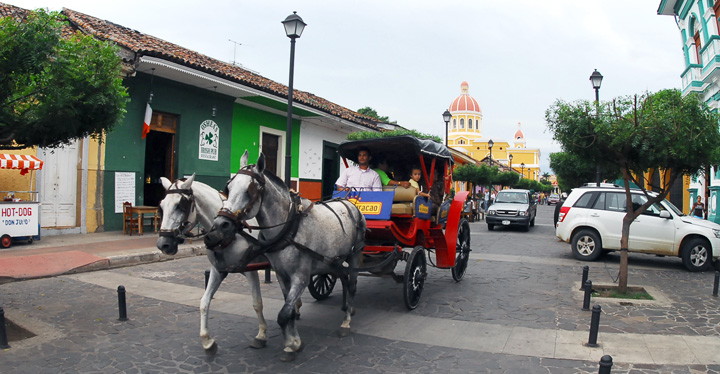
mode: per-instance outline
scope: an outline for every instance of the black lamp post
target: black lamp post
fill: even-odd
[[[289,189],[291,185],[291,156],[292,134],[292,117],[293,95],[294,60],[295,48],[295,39],[300,37],[306,25],[300,16],[299,17],[294,11],[293,14],[288,16],[282,23],[284,25],[286,34],[291,40],[290,64],[289,71],[288,102],[287,118],[286,139],[285,175],[285,183]]]
[[[509,164],[511,171],[512,169],[512,165],[513,155],[511,154],[509,154]]]
[[[603,77],[599,72],[598,72],[596,68],[589,78],[595,91],[596,97],[595,104],[596,102],[596,115],[599,115],[599,91]],[[599,188],[600,185],[601,177],[600,166],[599,163],[596,167],[596,183]]]
[[[521,178],[524,178],[524,166],[525,166],[524,162],[522,163],[521,164]]]
[[[448,129],[449,123],[452,117],[451,113],[446,109],[442,116],[443,116],[443,119],[446,124],[446,132],[445,145],[448,146]]]
[[[494,144],[494,143],[491,138],[488,142],[488,146],[489,150],[490,160],[492,160],[492,148]],[[491,164],[492,166],[492,163]]]

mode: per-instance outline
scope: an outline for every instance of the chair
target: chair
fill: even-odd
[[[141,223],[144,225],[149,225],[154,227],[154,231],[157,232],[158,230],[159,216],[159,212],[157,211],[151,215],[143,215],[143,220],[146,221]]]
[[[131,211],[132,204],[129,202],[123,202],[123,234],[126,234],[129,230],[129,235],[132,236],[132,231],[134,230],[139,233],[139,222],[138,218],[134,217]]]

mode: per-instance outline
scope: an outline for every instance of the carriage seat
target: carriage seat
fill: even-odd
[[[382,191],[394,191],[393,203],[391,211],[391,215],[397,215],[401,214],[406,215],[414,215],[414,200],[417,195],[415,188],[409,188],[384,186]]]

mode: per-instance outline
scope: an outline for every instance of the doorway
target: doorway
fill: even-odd
[[[322,199],[325,200],[331,198],[335,188],[335,183],[339,177],[340,172],[339,158],[337,151],[339,145],[323,141],[323,147],[322,180]]]
[[[265,157],[266,163],[266,170],[271,171],[274,175],[278,176],[277,172],[278,170],[278,161],[279,141],[280,137],[263,131],[261,142],[261,150]]]
[[[150,131],[146,137],[146,141],[143,190],[144,196],[143,205],[152,206],[158,206],[165,194],[160,178],[165,177],[172,181],[176,179],[175,160],[175,133],[177,128],[178,116],[164,113],[153,113],[152,119],[150,127]]]

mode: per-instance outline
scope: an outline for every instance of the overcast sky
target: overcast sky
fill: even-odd
[[[441,115],[460,91],[461,81],[469,82],[470,93],[479,103],[483,113],[483,137],[510,140],[520,121],[529,148],[540,148],[543,172],[549,171],[549,154],[560,149],[546,129],[544,111],[555,101],[595,100],[589,77],[595,68],[605,76],[600,92],[601,101],[624,95],[680,87],[680,74],[684,69],[681,38],[673,17],[656,15],[660,0],[544,0],[403,1],[399,0],[324,1],[164,0],[0,0],[23,8],[59,10],[64,7],[116,23],[228,62],[236,61],[270,79],[287,85],[290,43],[280,22],[295,10],[308,25],[296,45],[294,88],[312,93],[353,110],[369,106],[405,127],[444,137],[445,127]],[[237,47],[229,39],[242,44]]]

